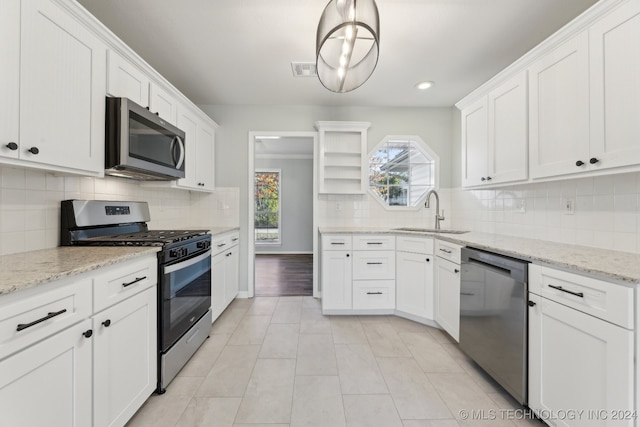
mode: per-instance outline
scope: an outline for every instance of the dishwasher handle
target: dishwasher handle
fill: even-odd
[[[479,268],[485,269],[501,275],[510,277],[522,283],[527,283],[528,262],[523,260],[516,259],[467,247],[462,249],[461,256],[461,261],[463,265],[474,265]]]

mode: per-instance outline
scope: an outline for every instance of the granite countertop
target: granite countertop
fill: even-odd
[[[79,274],[144,255],[158,252],[162,248],[156,247],[125,247],[121,246],[107,247],[86,247],[72,246],[39,250],[0,256],[0,296],[20,290],[29,288],[55,280]]]
[[[614,281],[628,285],[640,283],[640,254],[609,250],[505,235],[476,232],[470,232],[461,234],[436,233],[401,231],[387,228],[333,227],[321,228],[320,233],[392,233],[396,235],[427,235],[449,242],[498,253],[516,258],[527,260],[537,264],[546,265],[606,280]]]

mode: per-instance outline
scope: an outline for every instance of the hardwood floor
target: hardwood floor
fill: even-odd
[[[313,254],[293,254],[289,255],[277,254],[256,254],[255,259],[255,296],[311,296],[313,291]]]

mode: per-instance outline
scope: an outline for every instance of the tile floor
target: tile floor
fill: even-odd
[[[131,427],[219,427],[294,427],[303,426],[396,427],[519,426],[544,426],[537,420],[529,420],[516,403],[476,366],[459,351],[456,344],[442,331],[394,316],[322,316],[319,301],[310,297],[256,297],[255,299],[236,299],[213,325],[210,337],[161,396],[153,395],[126,426]],[[475,411],[475,420],[463,419],[462,410]]]

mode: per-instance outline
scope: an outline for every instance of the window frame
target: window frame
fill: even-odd
[[[367,156],[367,171],[371,170],[371,157],[384,145],[391,141],[412,141],[433,160],[433,185],[432,189],[439,190],[440,160],[439,156],[418,135],[387,135],[377,144],[369,152]],[[369,196],[373,198],[382,206],[387,210],[392,211],[416,211],[422,208],[423,203],[426,197],[427,192],[421,196],[415,206],[392,206],[387,203],[377,194],[372,190],[369,178],[369,173],[367,172],[367,189]]]
[[[267,246],[274,245],[282,245],[282,202],[283,198],[282,187],[282,168],[258,168],[254,170],[254,240],[254,245],[263,245]],[[258,228],[255,227],[255,223],[258,213],[255,209],[255,191],[257,187],[255,183],[255,175],[261,173],[278,173],[278,239],[267,241],[256,240],[257,232]]]

